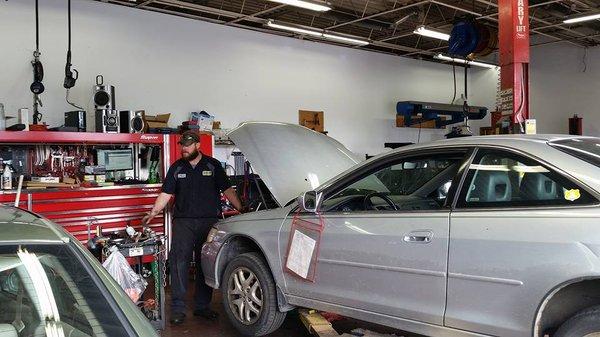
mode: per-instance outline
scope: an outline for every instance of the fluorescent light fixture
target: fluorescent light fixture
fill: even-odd
[[[596,12],[596,13],[583,14],[573,17],[564,20],[563,22],[568,24],[594,20],[599,19],[600,19],[600,12]]]
[[[361,45],[368,45],[369,43],[368,41],[351,38],[346,37],[337,35],[327,34],[323,34],[323,37],[329,39],[336,40],[352,44]]]
[[[266,25],[273,28],[280,29],[295,32],[301,34],[322,37],[323,33],[321,31],[317,31],[305,29],[289,26],[282,25],[271,22],[273,21],[268,21]]]
[[[470,65],[494,69],[498,68],[498,66],[493,64],[475,61],[465,60],[467,59],[455,58],[449,57],[442,54],[438,54],[433,57],[436,59],[452,62],[462,64]]]
[[[413,33],[424,36],[438,39],[448,41],[450,37],[450,35],[439,31],[428,28],[424,26],[418,26],[413,32]]]
[[[330,9],[333,9],[325,3],[316,2],[301,0],[269,0],[271,1],[289,5],[316,11],[322,11],[320,12],[332,10]]]
[[[272,28],[284,30],[294,32],[300,34],[308,35],[326,39],[335,40],[351,44],[359,45],[361,46],[370,44],[367,40],[362,40],[333,34],[325,33],[321,30],[313,30],[291,26],[277,24],[272,21],[268,21],[267,26]]]

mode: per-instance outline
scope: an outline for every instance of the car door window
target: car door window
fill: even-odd
[[[466,179],[458,201],[458,206],[467,208],[480,207],[539,206],[552,205],[584,205],[596,202],[595,198],[575,183],[535,160],[506,151],[481,149],[469,167]]]
[[[81,337],[90,336],[104,337],[109,336],[113,337],[129,336],[120,320],[90,275],[65,244],[35,245],[0,245],[0,318],[0,327],[16,335],[23,336],[74,336]],[[55,330],[63,332],[48,333]]]
[[[463,158],[464,154],[456,154],[424,156],[397,161],[376,167],[365,174],[361,175],[337,190],[338,192],[327,198],[322,205],[322,210],[326,212],[392,211],[435,210],[443,207],[453,179]]]

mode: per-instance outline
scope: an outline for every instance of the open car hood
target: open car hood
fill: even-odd
[[[262,179],[281,207],[304,192],[315,189],[323,183],[360,162],[360,158],[354,154],[337,141],[327,136],[298,125],[274,122],[245,122],[229,132],[229,136],[251,164],[254,170]]]

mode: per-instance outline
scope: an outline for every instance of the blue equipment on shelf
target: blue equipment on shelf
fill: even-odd
[[[484,119],[488,111],[488,107],[468,106],[465,114],[463,105],[455,105],[439,103],[412,101],[403,101],[397,103],[396,109],[398,115],[404,116],[404,123],[407,127],[412,125],[421,123],[426,121],[435,120],[436,128],[440,128],[449,125],[463,122],[466,117],[472,120]],[[450,118],[444,120],[439,116],[449,116]]]

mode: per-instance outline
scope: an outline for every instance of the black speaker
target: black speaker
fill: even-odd
[[[121,110],[123,111],[119,111],[119,117],[120,133],[130,133],[132,132],[131,127],[131,121],[133,113],[133,111],[127,110]]]
[[[77,131],[82,132],[86,132],[86,112],[84,111],[67,111],[69,112],[65,112],[65,127],[73,127],[77,128]]]
[[[137,111],[136,110],[133,117],[131,120],[131,128],[132,132],[136,133],[140,133],[144,132],[146,128],[145,116],[145,111],[141,110]]]
[[[120,133],[141,133],[145,130],[144,114],[144,110],[136,111],[124,110],[126,111],[120,111],[119,114],[120,122],[119,120],[120,128]]]
[[[119,133],[120,126],[119,119],[119,112],[116,110],[96,110],[95,115],[96,132],[109,133]]]

